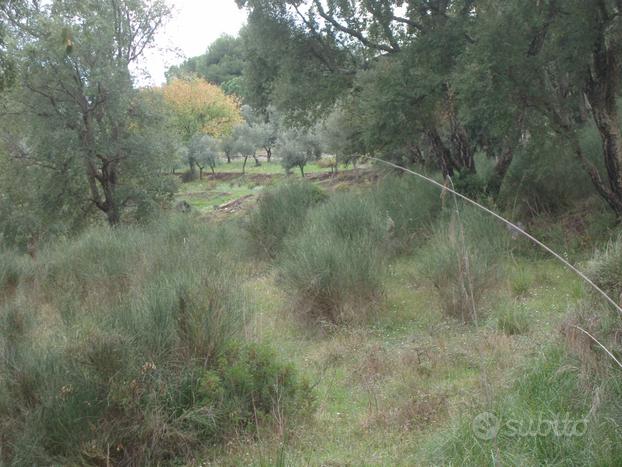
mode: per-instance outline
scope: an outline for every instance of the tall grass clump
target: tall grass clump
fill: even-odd
[[[370,194],[379,207],[388,217],[388,221],[392,224],[390,241],[392,250],[401,253],[406,251],[413,246],[421,245],[431,234],[433,226],[441,210],[441,200],[438,189],[430,184],[415,177],[407,177],[387,176],[380,181]]]
[[[619,304],[622,297],[622,237],[618,236],[617,238],[609,242],[603,249],[597,250],[593,258],[588,262],[587,271],[588,276],[605,292]]]
[[[383,258],[384,244],[387,234],[387,219],[372,201],[355,193],[339,193],[326,203],[311,210],[299,234],[288,239],[278,266],[280,283],[291,298],[292,305],[301,316],[312,321],[325,321],[336,323],[361,319],[374,309],[382,294]]]
[[[471,207],[461,205],[459,212],[451,209],[444,213],[444,219],[437,226],[432,237],[421,255],[420,264],[421,275],[433,284],[437,292],[443,313],[451,317],[460,319],[464,322],[469,322],[477,318],[477,311],[484,296],[494,285],[500,274],[500,265],[503,258],[509,251],[509,236],[507,230],[493,219]]]
[[[622,424],[622,406],[619,401],[622,394],[622,385],[619,377],[602,378],[594,389],[585,385],[577,370],[577,362],[566,353],[561,345],[551,344],[537,359],[531,359],[527,365],[519,370],[512,388],[487,407],[480,407],[464,415],[449,429],[434,436],[424,450],[426,459],[421,464],[442,465],[464,464],[469,465],[555,465],[564,466],[587,465],[622,465],[622,446],[619,441]],[[477,416],[482,413],[491,413],[497,423],[479,424]],[[490,416],[483,420],[492,420]]]
[[[304,181],[289,181],[272,189],[266,190],[259,199],[257,208],[250,216],[247,227],[253,247],[257,253],[268,258],[274,258],[281,250],[285,237],[289,234],[295,234],[303,224],[308,209],[325,200],[327,195],[314,184]]]
[[[577,302],[562,327],[562,332],[569,350],[583,363],[582,368],[587,377],[600,378],[604,375],[614,374],[619,378],[620,368],[609,355],[586,334],[583,329],[597,338],[618,360],[622,360],[622,317],[619,311],[605,301],[603,297],[590,287],[586,285],[588,292],[583,299]],[[622,237],[618,236],[607,244],[603,249],[597,250],[591,260],[587,263],[586,272],[590,279],[618,304],[622,298]]]
[[[279,423],[309,406],[311,399],[308,387],[292,367],[281,363],[267,347],[247,342],[245,326],[254,309],[242,285],[248,275],[229,239],[231,233],[181,217],[163,220],[146,228],[129,227],[92,229],[78,238],[48,245],[37,256],[33,281],[19,285],[14,297],[0,305],[0,463],[20,465],[151,465],[189,462],[209,446],[224,442],[231,436],[276,423],[273,414],[279,414]]]

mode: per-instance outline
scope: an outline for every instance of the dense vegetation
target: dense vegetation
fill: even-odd
[[[619,112],[622,61],[622,6],[618,1],[370,0],[236,0],[249,16],[238,37],[222,36],[203,54],[168,69],[166,85],[140,87],[141,60],[172,13],[164,0],[0,0],[0,465],[150,465],[214,463],[228,465],[618,465],[622,462],[621,309],[605,301],[594,285],[619,304],[622,296],[622,129]],[[522,236],[524,228],[588,274],[591,286]],[[498,222],[482,206],[515,220],[514,228]],[[453,189],[480,203],[480,208],[452,194]]]

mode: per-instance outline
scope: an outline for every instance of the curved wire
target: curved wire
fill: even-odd
[[[525,230],[497,213],[489,209],[477,202],[429,177],[399,165],[376,157],[367,156],[367,158],[406,172],[429,182],[445,191],[447,191],[493,216],[493,217],[511,227],[547,252],[553,256],[581,278],[610,303],[622,316],[622,307],[618,304],[605,292],[599,287],[584,273],[545,244],[525,231]]]

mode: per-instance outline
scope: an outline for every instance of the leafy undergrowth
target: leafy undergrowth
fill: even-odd
[[[239,441],[207,456],[211,463],[225,465],[418,465],[438,462],[430,453],[439,435],[448,431],[458,421],[477,413],[508,393],[517,377],[559,334],[560,325],[568,308],[582,296],[583,290],[572,275],[553,262],[516,259],[506,261],[507,280],[480,304],[482,318],[478,326],[461,324],[444,316],[434,290],[421,275],[416,256],[392,261],[386,283],[387,296],[378,319],[372,325],[313,329],[292,322],[286,299],[275,286],[272,275],[256,277],[250,287],[259,308],[252,330],[296,365],[315,385],[318,407],[315,416],[294,427],[286,438],[272,432],[253,442]],[[521,326],[507,326],[508,314],[520,314]],[[463,464],[458,457],[444,457],[442,463]],[[537,410],[538,399],[531,402]]]

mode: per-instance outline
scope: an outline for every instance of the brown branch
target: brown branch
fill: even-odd
[[[364,45],[369,48],[390,53],[395,53],[400,50],[389,46],[371,41],[364,36],[361,32],[341,24],[325,12],[319,0],[315,0],[314,2],[320,16],[338,30],[356,39]]]

